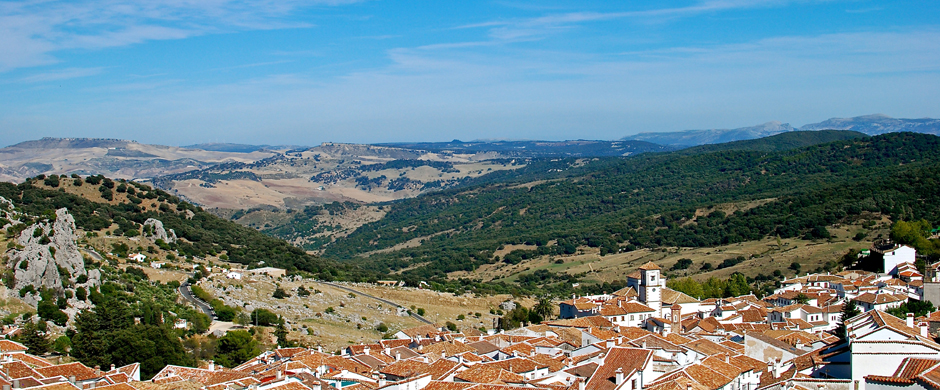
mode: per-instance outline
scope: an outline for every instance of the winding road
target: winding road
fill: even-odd
[[[185,299],[191,302],[211,318],[214,322],[217,318],[211,306],[207,303],[198,298],[193,295],[188,281],[183,281],[178,290],[181,296]]]

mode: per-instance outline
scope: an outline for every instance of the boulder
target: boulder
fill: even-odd
[[[174,243],[177,239],[175,232],[171,229],[168,230],[164,228],[162,221],[153,218],[149,218],[143,223],[145,236],[155,240],[160,239],[167,243]]]

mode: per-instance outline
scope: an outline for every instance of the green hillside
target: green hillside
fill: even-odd
[[[840,141],[791,150],[774,152],[732,150],[694,154],[673,153],[621,159],[565,160],[533,163],[518,172],[510,184],[489,177],[493,182],[435,193],[391,204],[387,216],[326,247],[324,257],[343,260],[382,273],[401,270],[405,280],[444,280],[449,272],[470,270],[495,261],[516,262],[538,254],[570,253],[582,245],[601,248],[601,254],[664,246],[705,247],[772,237],[824,237],[828,225],[881,212],[895,218],[938,220],[940,197],[935,184],[940,181],[940,138],[931,135],[898,133]],[[696,210],[725,203],[765,199],[773,199],[757,207],[727,215],[720,211],[696,217]],[[539,249],[498,258],[493,253],[504,244],[536,244]],[[422,238],[420,245],[409,247],[396,245]]]
[[[116,182],[100,176],[87,177],[83,188],[98,188],[95,193],[107,194],[107,198],[82,196],[64,191],[59,185],[60,179],[54,175],[44,179],[34,178],[20,184],[0,183],[0,196],[10,200],[28,215],[49,215],[59,208],[66,207],[74,217],[77,227],[89,232],[99,231],[117,225],[109,234],[133,236],[139,234],[143,223],[149,218],[159,219],[167,229],[173,229],[181,240],[166,246],[181,255],[203,257],[209,255],[225,254],[229,261],[255,267],[262,265],[308,272],[326,280],[375,280],[374,276],[354,266],[312,256],[280,239],[268,236],[257,231],[217,217],[158,189],[135,183]],[[83,180],[62,176],[61,181]],[[58,190],[51,189],[49,183],[54,183]],[[26,226],[32,221],[21,221]],[[122,193],[119,198],[114,192]]]
[[[744,150],[769,152],[774,151],[783,151],[811,146],[826,143],[867,137],[865,133],[841,130],[821,130],[817,131],[791,131],[763,138],[716,144],[703,145],[684,149],[678,154],[692,154],[734,150]]]

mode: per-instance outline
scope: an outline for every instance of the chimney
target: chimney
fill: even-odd
[[[441,353],[441,358],[444,359],[446,358],[446,353],[447,352],[443,351]]]
[[[730,363],[730,354],[725,354],[725,363],[731,364]]]
[[[318,382],[317,382],[312,386],[312,390],[321,390],[321,384]]]
[[[802,342],[798,341],[795,344],[795,348],[800,350],[804,349],[804,344]]]
[[[692,385],[691,382],[688,382],[686,386],[686,390],[690,390],[692,389]]]
[[[76,376],[74,375],[72,375],[68,377],[69,382],[73,384],[77,383],[76,382]]]
[[[907,327],[912,328],[914,328],[914,317],[913,313],[907,313],[906,322]]]
[[[586,390],[586,383],[584,380],[580,380],[579,378],[579,390]]]
[[[317,352],[321,353],[323,352],[322,350],[322,346],[319,346],[318,344],[316,351],[317,349]]]
[[[614,345],[614,341],[612,340],[607,340],[606,343],[606,348],[612,348]]]
[[[208,366],[208,370],[210,371],[214,371],[215,369],[214,361],[209,361]]]
[[[9,385],[3,385],[2,388],[2,390],[11,390],[11,386]]]
[[[642,349],[647,349],[647,344],[646,340],[643,340],[641,346]]]
[[[774,378],[779,378],[782,374],[784,370],[783,368],[784,366],[781,359],[778,358],[775,362],[774,365]]]
[[[401,356],[400,352],[396,351],[395,356],[395,360],[398,361],[399,361]]]
[[[371,348],[369,346],[365,346],[363,350],[363,353],[367,355],[369,355],[371,351]]]
[[[767,362],[767,372],[774,378],[776,378],[775,373],[774,366],[774,362],[772,359]]]
[[[111,364],[110,367],[110,371],[114,371],[116,367],[115,364]]]
[[[15,389],[19,389],[20,387],[20,383],[19,379],[13,379],[12,384],[13,388]]]
[[[623,383],[624,380],[624,376],[622,368],[618,368],[615,373],[616,373],[615,382],[616,385],[619,386]]]
[[[388,356],[391,356],[391,349],[389,347],[385,347],[384,350],[384,354]]]
[[[283,372],[280,370],[282,369],[276,369],[276,380],[280,381],[283,377]]]
[[[378,381],[378,385],[380,388],[385,386],[387,383],[385,376],[380,374]]]
[[[428,357],[425,355],[421,357],[423,358],[422,359],[424,363],[429,363]]]
[[[929,328],[927,323],[923,322],[922,321],[919,325],[920,329],[920,333],[922,337],[929,337]]]

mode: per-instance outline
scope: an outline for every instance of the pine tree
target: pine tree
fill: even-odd
[[[854,301],[850,300],[843,305],[842,314],[840,321],[835,331],[836,336],[840,338],[843,342],[848,340],[848,335],[846,323],[849,319],[858,315],[861,313]]]
[[[39,326],[29,320],[24,326],[20,341],[28,348],[27,352],[34,355],[41,355],[50,351],[50,341],[47,339],[45,334],[39,330]]]

